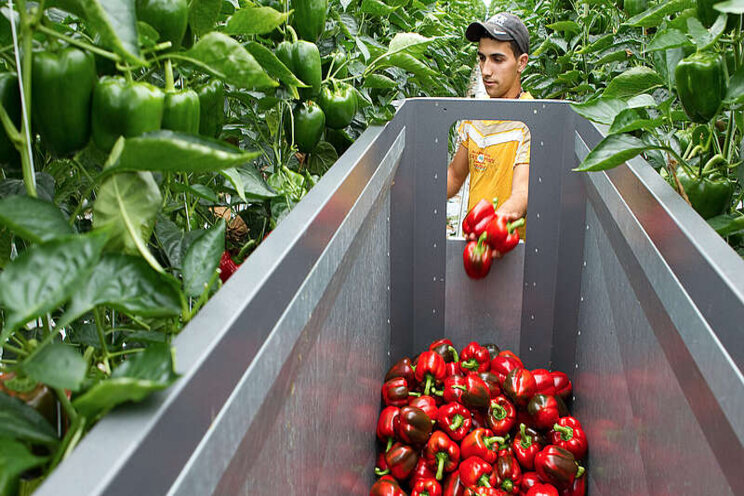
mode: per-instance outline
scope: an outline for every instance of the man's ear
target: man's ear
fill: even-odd
[[[524,53],[519,56],[518,61],[518,71],[519,73],[523,72],[526,67],[529,55]]]

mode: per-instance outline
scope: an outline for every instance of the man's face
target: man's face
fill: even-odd
[[[482,38],[479,42],[478,53],[479,63],[483,81],[486,91],[491,98],[517,98],[521,89],[520,76],[527,63],[528,55],[524,53],[516,59],[508,41],[500,41],[489,38]]]

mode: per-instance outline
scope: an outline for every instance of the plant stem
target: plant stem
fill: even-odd
[[[38,30],[50,36],[63,40],[69,44],[116,62],[122,62],[121,57],[114,53],[100,48],[94,45],[78,39],[72,38],[47,27],[40,23],[37,27]]]
[[[109,360],[109,353],[107,347],[103,325],[103,318],[100,309],[96,306],[93,311],[95,319],[97,334],[98,332],[99,341],[103,351],[104,356],[103,361],[105,372],[109,375],[111,374],[111,370]]]
[[[173,70],[172,62],[170,58],[166,59],[164,64],[165,80],[165,88],[166,92],[171,92],[175,90]]]
[[[20,49],[18,40],[16,36],[15,23],[10,23],[14,40],[16,64],[19,80],[19,86],[21,97],[21,110],[22,122],[20,131],[21,143],[16,143],[16,147],[21,155],[21,159],[24,182],[28,196],[37,197],[36,181],[31,146],[30,125],[31,107],[31,73],[33,53],[33,26],[35,22],[34,17],[29,14],[26,9],[26,0],[17,0],[21,31],[20,36],[23,47]],[[20,55],[21,51],[25,55],[21,61]]]
[[[28,352],[25,350],[21,348],[16,347],[6,342],[2,347],[7,350],[12,352],[21,357],[25,357],[28,356]]]
[[[130,349],[116,352],[112,353],[108,356],[113,357],[123,356],[128,354],[137,353],[145,351],[145,348],[132,348],[134,349]]]
[[[78,414],[76,410],[70,401],[65,392],[63,388],[56,387],[58,388],[52,388],[56,395],[58,400],[62,406],[69,418],[73,423],[78,418]]]

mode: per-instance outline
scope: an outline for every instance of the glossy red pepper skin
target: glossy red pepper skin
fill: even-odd
[[[531,471],[527,472],[523,472],[522,480],[520,486],[522,494],[527,494],[530,488],[538,484],[544,484],[539,478],[537,472]]]
[[[564,449],[554,445],[548,445],[535,456],[535,470],[538,474],[541,480],[550,484],[561,490],[571,487],[575,478],[583,473],[583,467],[579,467],[572,453]]]
[[[536,392],[540,394],[550,395],[555,396],[556,392],[555,386],[553,380],[553,376],[551,372],[546,369],[533,369],[531,372],[536,382]]]
[[[461,481],[468,489],[474,489],[479,486],[490,486],[492,485],[490,481],[493,468],[488,462],[476,456],[471,456],[463,461],[460,465],[459,470]]]
[[[549,436],[552,443],[572,453],[575,459],[579,461],[585,457],[588,449],[588,441],[584,430],[579,421],[575,418],[570,416],[560,418],[555,424]]]
[[[427,442],[432,431],[433,425],[430,418],[422,409],[411,406],[405,406],[400,409],[399,421],[396,432],[398,440],[413,446],[422,446]]]
[[[503,490],[499,488],[482,486],[476,488],[474,492],[476,496],[507,496],[508,493]]]
[[[387,445],[386,452],[391,447],[396,437],[398,425],[400,421],[400,409],[394,406],[390,406],[383,409],[379,416],[376,431],[378,439]]]
[[[498,459],[498,451],[499,445],[505,441],[505,438],[494,435],[490,429],[480,428],[476,428],[469,433],[461,442],[460,446],[461,456],[464,460],[472,456],[476,456],[492,464]]]
[[[534,457],[542,450],[543,446],[537,442],[535,438],[527,432],[525,424],[521,423],[520,426],[520,430],[514,437],[511,444],[513,452],[522,467],[528,470],[534,470]]]
[[[381,389],[382,398],[386,406],[394,406],[401,407],[407,405],[409,402],[409,390],[407,382],[404,378],[399,377],[388,380],[384,383]]]
[[[459,362],[456,362],[452,361],[454,362],[449,362],[445,363],[445,378],[448,377],[455,375],[461,375],[459,366]]]
[[[451,439],[442,431],[435,431],[432,435],[424,448],[422,455],[426,463],[432,470],[436,470],[435,477],[436,480],[442,480],[444,472],[451,472],[457,469],[461,457],[459,445]]]
[[[377,457],[376,461],[375,470],[375,474],[379,476],[385,475],[390,473],[385,457],[385,452],[380,452]]]
[[[443,358],[438,354],[432,351],[426,351],[419,355],[415,369],[415,377],[418,382],[425,383],[424,394],[428,395],[432,385],[436,382],[444,380],[445,370],[445,363]]]
[[[470,374],[465,377],[465,382],[463,386],[457,386],[458,388],[463,387],[465,388],[461,397],[460,396],[460,401],[463,405],[472,410],[485,410],[488,408],[490,400],[490,391],[487,384],[478,376],[475,374]]]
[[[536,383],[534,378],[529,370],[520,367],[512,370],[507,375],[503,384],[503,391],[514,403],[520,407],[525,407],[536,391]]]
[[[370,496],[406,496],[405,492],[400,487],[397,481],[390,476],[386,475],[374,483],[370,491]]]
[[[463,262],[465,271],[468,276],[473,279],[483,279],[488,273],[492,264],[492,252],[491,248],[485,241],[485,233],[476,241],[469,241],[466,245],[463,254]]]
[[[486,416],[484,412],[479,410],[471,410],[472,425],[472,429],[481,428],[489,428],[486,420]]]
[[[496,476],[496,484],[509,494],[519,494],[522,475],[522,471],[518,462],[512,454],[505,454],[499,456],[493,467],[493,470]]]
[[[404,378],[411,387],[414,387],[417,383],[411,361],[409,357],[405,357],[401,359],[389,369],[385,377],[386,382],[393,378],[400,377]]]
[[[415,407],[419,408],[425,412],[429,418],[433,421],[437,421],[438,411],[438,406],[434,397],[427,395],[422,395],[417,397],[412,395],[409,399],[409,405]]]
[[[495,202],[490,202],[482,198],[468,213],[463,221],[462,228],[464,234],[475,234],[477,238],[484,232],[490,220],[495,214]]]
[[[486,348],[489,352],[492,359],[493,358],[499,354],[501,350],[499,346],[493,343],[483,343],[482,346]]]
[[[585,496],[586,492],[586,481],[587,477],[584,475],[575,478],[573,484],[568,488],[560,492],[560,496]]]
[[[529,491],[527,491],[526,496],[559,496],[558,490],[553,486],[549,484],[540,483],[531,487]]]
[[[452,342],[448,338],[444,338],[433,342],[429,345],[429,351],[433,351],[441,355],[445,361],[445,363],[455,362],[459,362],[459,357],[457,352]]]
[[[518,243],[520,238],[516,228],[524,225],[524,219],[519,219],[516,221],[509,223],[505,217],[497,213],[489,222],[486,227],[487,241],[492,249],[503,255],[512,250]]]
[[[455,470],[455,471],[449,474],[446,479],[443,486],[443,496],[466,496],[466,491],[469,491],[462,482],[459,474],[459,470]]]
[[[485,382],[489,390],[490,398],[494,398],[501,394],[500,382],[497,375],[490,371],[486,371],[484,372],[480,372],[476,374],[479,377]]]
[[[462,374],[468,374],[472,372],[484,372],[489,370],[490,366],[490,354],[486,348],[481,346],[478,342],[472,341],[460,352],[460,359],[459,363]]]
[[[426,462],[423,456],[420,456],[416,466],[409,479],[411,483],[415,483],[418,479],[427,478],[435,478],[436,473],[432,469]]]
[[[502,395],[490,400],[488,412],[486,419],[489,427],[497,436],[506,436],[513,428],[516,422],[516,407],[504,396]]]
[[[552,373],[554,384],[556,390],[556,394],[560,397],[565,401],[569,401],[571,397],[572,391],[572,384],[570,380],[566,374],[562,372],[558,371],[553,371]]]
[[[435,479],[431,478],[427,479],[425,478],[417,479],[412,488],[411,496],[442,496],[442,489],[440,483]]]
[[[220,261],[219,265],[220,271],[220,278],[224,284],[238,269],[239,265],[234,262],[229,252],[230,251],[225,250],[222,255]]]
[[[410,476],[415,468],[419,458],[417,451],[413,448],[397,441],[385,454],[385,460],[392,476],[399,481],[404,481]]]
[[[459,403],[451,402],[440,407],[438,414],[438,426],[452,439],[456,441],[460,441],[466,436],[470,429],[472,422],[470,411],[466,407]]]
[[[504,380],[510,371],[514,369],[523,366],[520,359],[506,355],[500,355],[495,357],[491,360],[490,371],[494,373],[498,378],[499,382],[503,385]]]
[[[442,397],[445,403],[455,402],[462,403],[461,399],[466,389],[466,383],[465,376],[458,374],[445,377],[443,384]]]
[[[560,418],[558,402],[554,396],[541,394],[538,393],[532,396],[527,405],[527,410],[532,419],[534,426],[542,430],[550,429]]]

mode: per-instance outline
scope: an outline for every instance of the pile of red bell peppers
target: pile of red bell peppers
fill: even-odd
[[[496,200],[489,202],[482,198],[470,211],[463,221],[462,228],[464,235],[469,238],[476,237],[467,243],[463,255],[464,267],[468,276],[474,279],[484,278],[489,272],[494,255],[500,257],[512,250],[519,242],[519,232],[515,229],[525,224],[525,220],[522,218],[510,223],[501,215],[495,212]]]
[[[569,414],[566,404],[572,393],[572,383],[564,372],[541,369],[527,369],[515,354],[491,344],[470,343],[458,353],[450,340],[441,338],[412,360],[406,356],[392,366],[386,375],[382,390],[383,407],[376,426],[379,448],[375,472],[380,477],[371,488],[370,496],[407,496],[409,490],[411,496],[585,496],[587,478],[583,464],[589,444],[580,422]]]

